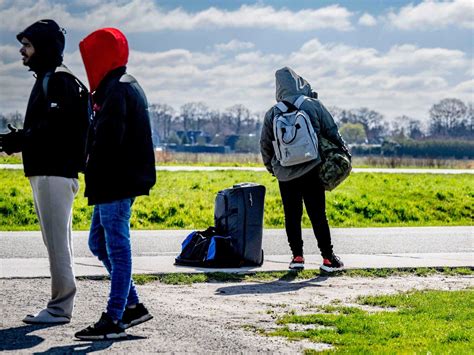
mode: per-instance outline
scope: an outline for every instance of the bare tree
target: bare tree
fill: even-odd
[[[0,132],[4,132],[3,131],[7,130],[7,125],[8,123],[7,118],[4,114],[0,114]]]
[[[464,135],[467,124],[467,116],[468,108],[461,100],[454,98],[446,98],[433,105],[429,111],[430,117],[430,133],[434,136],[448,136],[450,135],[455,136]]]
[[[465,119],[467,127],[466,127],[468,132],[471,137],[474,135],[474,106],[473,102],[471,102],[467,105],[466,118],[467,119]]]
[[[207,105],[201,102],[190,102],[192,103],[187,103],[181,106],[181,117],[183,124],[184,131],[195,130],[202,130],[203,126],[209,121],[210,117],[210,111]]]
[[[334,119],[337,125],[340,126],[342,125],[342,118],[346,116],[348,111],[336,106],[331,106],[326,108],[328,109],[328,110]]]
[[[209,111],[209,119],[207,123],[207,125],[205,125],[206,132],[212,137],[213,137],[217,134],[222,133],[222,120],[221,113],[217,110],[211,110],[213,111]]]
[[[405,115],[401,115],[403,116],[396,117],[391,123],[390,135],[393,137],[402,138],[421,139],[424,135],[422,129],[421,121],[411,117]]]
[[[160,141],[167,141],[170,136],[173,126],[173,122],[175,119],[175,110],[170,106],[166,104],[154,104],[150,105],[149,109],[151,124],[152,128],[153,140],[156,146]]]
[[[245,105],[237,104],[226,110],[227,118],[235,133],[238,135],[242,133],[242,128],[249,124],[248,123],[250,118],[250,113],[249,109],[244,106]]]
[[[254,112],[251,114],[254,127],[254,131],[259,137],[260,135],[261,129],[263,125],[263,123],[265,116],[266,112],[264,111],[256,111],[258,112]]]

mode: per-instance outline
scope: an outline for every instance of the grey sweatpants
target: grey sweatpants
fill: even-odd
[[[51,298],[48,303],[47,310],[51,313],[59,316],[72,317],[76,287],[73,263],[72,220],[72,205],[79,188],[79,183],[77,179],[54,176],[34,176],[29,178],[33,193],[35,209],[39,220],[44,243],[48,252],[51,276]]]

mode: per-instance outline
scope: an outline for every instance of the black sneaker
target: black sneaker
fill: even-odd
[[[104,312],[98,322],[76,333],[74,337],[84,340],[94,340],[117,339],[126,338],[127,335],[123,327],[119,324],[114,323],[112,319]]]
[[[343,270],[344,269],[344,265],[340,258],[333,254],[328,258],[324,258],[323,260],[323,264],[320,266],[320,270],[324,271],[329,273]]]
[[[294,270],[303,270],[304,268],[304,258],[301,256],[295,256],[291,261],[289,267],[289,269]]]
[[[153,318],[153,317],[148,311],[142,303],[138,303],[135,308],[126,308],[123,314],[122,321],[121,321],[124,328],[125,329],[132,327],[145,322]]]

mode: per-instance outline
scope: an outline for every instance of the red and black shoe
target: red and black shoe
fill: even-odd
[[[332,254],[329,258],[325,258],[323,259],[323,263],[320,267],[320,270],[325,272],[330,273],[343,270],[344,269],[344,265],[340,258],[334,254]]]
[[[294,270],[303,270],[304,268],[304,258],[301,256],[295,256],[292,260],[289,265],[289,269]]]

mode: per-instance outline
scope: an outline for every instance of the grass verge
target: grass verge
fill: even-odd
[[[305,270],[300,272],[292,271],[266,272],[240,273],[212,272],[206,273],[174,273],[154,275],[146,274],[135,274],[133,277],[135,283],[141,285],[152,282],[160,282],[165,284],[180,285],[189,285],[195,283],[218,282],[262,282],[283,281],[306,280],[316,278],[322,276],[319,270]],[[444,268],[428,268],[382,269],[346,270],[334,275],[335,277],[339,276],[360,277],[376,277],[405,276],[409,275],[422,277],[431,275],[440,274],[452,276],[461,275],[474,275],[474,270],[470,268],[446,267]]]
[[[162,165],[171,166],[176,165],[199,166],[221,166],[244,167],[262,167],[263,165],[260,153],[245,153],[223,154],[201,153],[184,153],[162,152],[156,152],[155,157],[157,165]],[[423,158],[397,157],[367,156],[359,156],[355,155],[352,160],[353,166],[359,168],[366,167],[389,168],[427,168],[460,169],[472,169],[474,166],[474,160],[466,159],[445,159]],[[22,164],[22,154],[7,155],[4,153],[0,153],[0,164]]]
[[[335,348],[322,353],[392,353],[415,354],[419,353],[448,354],[472,354],[474,350],[474,289],[457,291],[413,291],[396,295],[366,296],[358,298],[357,303],[368,306],[384,307],[388,310],[371,312],[355,307],[333,306],[321,307],[320,313],[305,315],[286,315],[278,321],[282,328],[270,333],[270,335],[286,337],[290,339],[307,339],[313,342],[331,344]],[[308,330],[290,330],[289,324],[304,325]],[[307,349],[308,354],[317,352]]]

